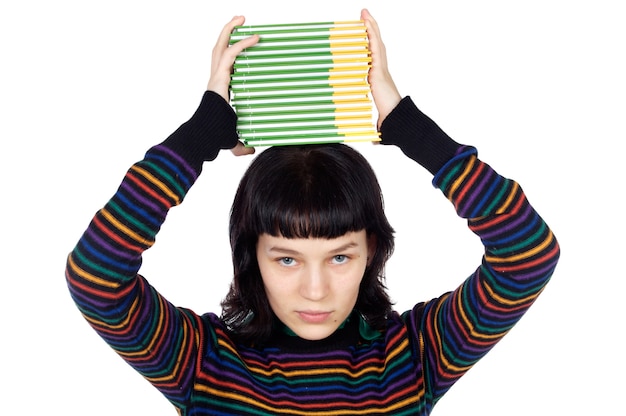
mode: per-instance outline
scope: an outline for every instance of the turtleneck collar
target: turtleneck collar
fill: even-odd
[[[342,323],[334,333],[324,339],[311,341],[299,337],[289,328],[276,318],[272,335],[266,344],[266,347],[276,348],[283,350],[295,350],[303,352],[320,352],[356,346],[360,344],[368,343],[382,336],[381,332],[376,330],[370,326],[359,312],[353,311],[349,317]]]

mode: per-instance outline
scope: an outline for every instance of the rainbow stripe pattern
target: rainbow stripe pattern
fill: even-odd
[[[363,141],[380,141],[380,136],[372,119],[373,108],[367,76],[371,61],[366,30],[363,21],[347,21],[273,25],[238,26],[231,35],[231,44],[255,33],[261,37],[258,43],[239,54],[234,63],[234,71],[231,77],[232,104],[238,116],[237,131],[245,145],[254,146]]]
[[[390,313],[386,330],[373,337],[340,333],[338,338],[290,345],[297,337],[282,338],[279,330],[267,345],[244,345],[234,342],[225,325],[215,313],[199,314],[171,303],[139,274],[144,251],[151,247],[171,208],[180,204],[200,174],[202,157],[194,143],[213,143],[223,121],[233,113],[217,94],[207,94],[193,118],[164,142],[150,149],[143,160],[131,166],[115,194],[94,217],[67,259],[66,276],[71,296],[87,321],[111,347],[170,401],[180,416],[236,415],[244,416],[290,415],[294,416],[369,415],[428,415],[444,394],[510,330],[534,302],[552,276],[559,257],[559,245],[551,230],[530,204],[518,182],[504,178],[479,159],[474,148],[460,146],[432,180],[484,245],[484,254],[476,269],[453,291],[417,304],[402,314]],[[440,274],[426,275],[417,267],[393,279],[419,279],[440,278]],[[409,190],[414,184],[401,177]],[[422,116],[412,112],[411,121]],[[352,328],[350,321],[340,331]]]

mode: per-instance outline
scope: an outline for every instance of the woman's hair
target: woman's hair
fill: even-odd
[[[288,238],[337,238],[349,232],[365,230],[375,243],[375,254],[370,258],[362,280],[355,308],[373,328],[383,329],[392,304],[384,286],[384,267],[394,248],[394,231],[386,218],[380,186],[371,166],[361,154],[349,146],[341,144],[324,144],[320,145],[277,146],[266,149],[254,159],[241,180],[231,210],[229,230],[234,270],[234,278],[229,292],[222,303],[222,319],[237,339],[244,342],[261,342],[269,336],[276,319],[267,298],[257,261],[256,248],[258,237],[263,234]]]

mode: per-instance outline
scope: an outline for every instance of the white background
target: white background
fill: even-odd
[[[65,259],[93,215],[115,191],[127,168],[193,114],[208,79],[211,49],[221,28],[234,14],[244,14],[250,24],[358,19],[361,7],[368,7],[379,23],[388,51],[391,70],[403,95],[408,95],[455,140],[478,147],[480,157],[501,173],[521,182],[530,200],[554,230],[562,246],[562,258],[553,279],[537,303],[504,340],[451,389],[434,410],[433,415],[523,415],[586,414],[623,415],[623,333],[624,227],[622,207],[625,96],[625,15],[619,1],[472,1],[316,0],[311,2],[255,1],[25,1],[3,2],[0,8],[0,163],[2,186],[0,210],[2,298],[0,315],[2,332],[0,414],[127,415],[175,415],[174,409],[160,394],[114,354],[86,324],[69,298],[64,278]],[[355,146],[367,156],[380,177],[390,220],[397,231],[397,250],[388,267],[388,286],[400,310],[454,288],[480,263],[481,245],[431,183],[429,175],[394,148],[364,144]],[[228,209],[237,183],[251,158],[236,158],[225,151],[206,170],[182,206],[172,210],[155,247],[146,254],[142,272],[169,300],[198,312],[219,311],[219,301],[227,290],[231,272],[227,232]]]

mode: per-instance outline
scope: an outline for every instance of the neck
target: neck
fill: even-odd
[[[301,338],[294,333],[280,321],[276,317],[274,328],[272,335],[264,347],[269,348],[277,348],[284,351],[311,352],[323,352],[332,350],[343,349],[366,342],[374,338],[380,334],[371,329],[360,316],[358,312],[354,311],[335,332],[326,338],[319,340],[308,340]]]

